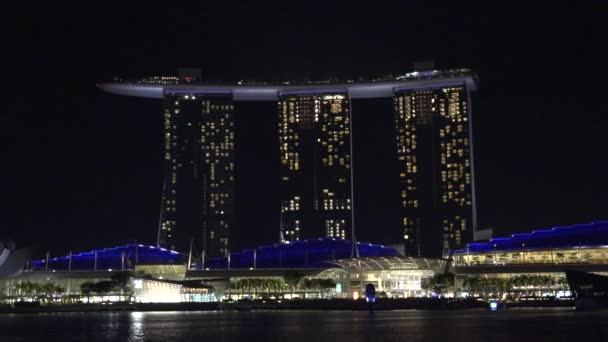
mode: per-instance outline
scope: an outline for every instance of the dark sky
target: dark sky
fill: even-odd
[[[477,192],[481,227],[493,226],[497,236],[539,228],[608,219],[607,142],[607,36],[608,8],[599,1],[580,1],[576,7],[557,7],[550,2],[536,7],[491,7],[479,4],[438,9],[415,1],[386,2],[373,1],[360,8],[351,2],[283,2],[279,8],[250,1],[218,7],[221,2],[199,1],[205,5],[151,4],[80,8],[34,7],[6,12],[2,24],[2,91],[5,96],[0,113],[2,163],[0,170],[0,234],[13,236],[19,245],[31,245],[58,253],[104,247],[134,240],[153,244],[157,228],[162,177],[161,138],[161,102],[103,94],[95,88],[95,83],[116,76],[136,76],[174,73],[178,66],[202,67],[205,78],[231,80],[246,78],[269,80],[370,76],[411,71],[413,61],[434,60],[439,68],[470,67],[480,75],[481,83],[473,108]],[[274,242],[278,234],[278,155],[274,104],[244,103],[237,111],[237,196],[238,226],[234,232],[236,248]],[[398,236],[398,176],[387,167],[395,164],[390,100],[355,101],[355,180],[359,239],[386,243]]]

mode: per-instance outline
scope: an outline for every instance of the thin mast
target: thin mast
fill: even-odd
[[[351,258],[355,257],[359,258],[359,252],[355,232],[354,195],[354,177],[353,138],[353,123],[352,102],[350,96],[348,96],[349,106],[349,119],[350,157],[350,165],[351,187],[351,239],[353,244],[351,254]]]
[[[163,183],[163,188],[161,196],[161,204],[160,208],[159,221],[157,237],[157,243],[156,247],[158,248],[162,247],[160,245],[160,240],[162,228],[163,219],[164,205],[165,199],[166,183],[166,179]]]
[[[189,270],[191,267],[192,256],[193,246],[193,239],[191,239],[190,248],[189,250],[188,265],[187,269]]]
[[[280,219],[279,242],[282,243],[285,241],[283,231],[283,204],[281,200],[280,215]]]

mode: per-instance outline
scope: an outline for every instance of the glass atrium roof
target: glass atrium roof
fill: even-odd
[[[391,257],[381,257],[359,258],[342,259],[331,262],[347,270],[373,271],[394,270],[426,270],[441,271],[445,266],[445,260],[439,259],[432,259],[396,256]]]

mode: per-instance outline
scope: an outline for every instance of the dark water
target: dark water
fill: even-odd
[[[131,312],[24,314],[0,314],[0,342],[15,341],[304,341],[308,342],[331,341],[503,341],[517,342],[530,341],[608,341],[608,311],[580,312],[562,308],[558,309],[512,309],[493,312],[486,310],[436,311],[395,311],[377,312],[371,315],[366,312],[336,311],[280,311],[222,312]]]

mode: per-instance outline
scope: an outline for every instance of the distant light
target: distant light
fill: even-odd
[[[107,270],[110,272],[113,270],[111,268]]]
[[[248,268],[251,270],[253,270],[253,267]]]
[[[359,299],[359,293],[358,291],[354,291],[352,296],[353,298],[353,300],[355,300]]]
[[[490,309],[493,310],[497,310],[498,308],[498,303],[494,301],[493,301],[488,305],[490,305]]]
[[[143,288],[143,281],[141,279],[137,279],[133,281],[133,284],[135,289],[139,289]]]

